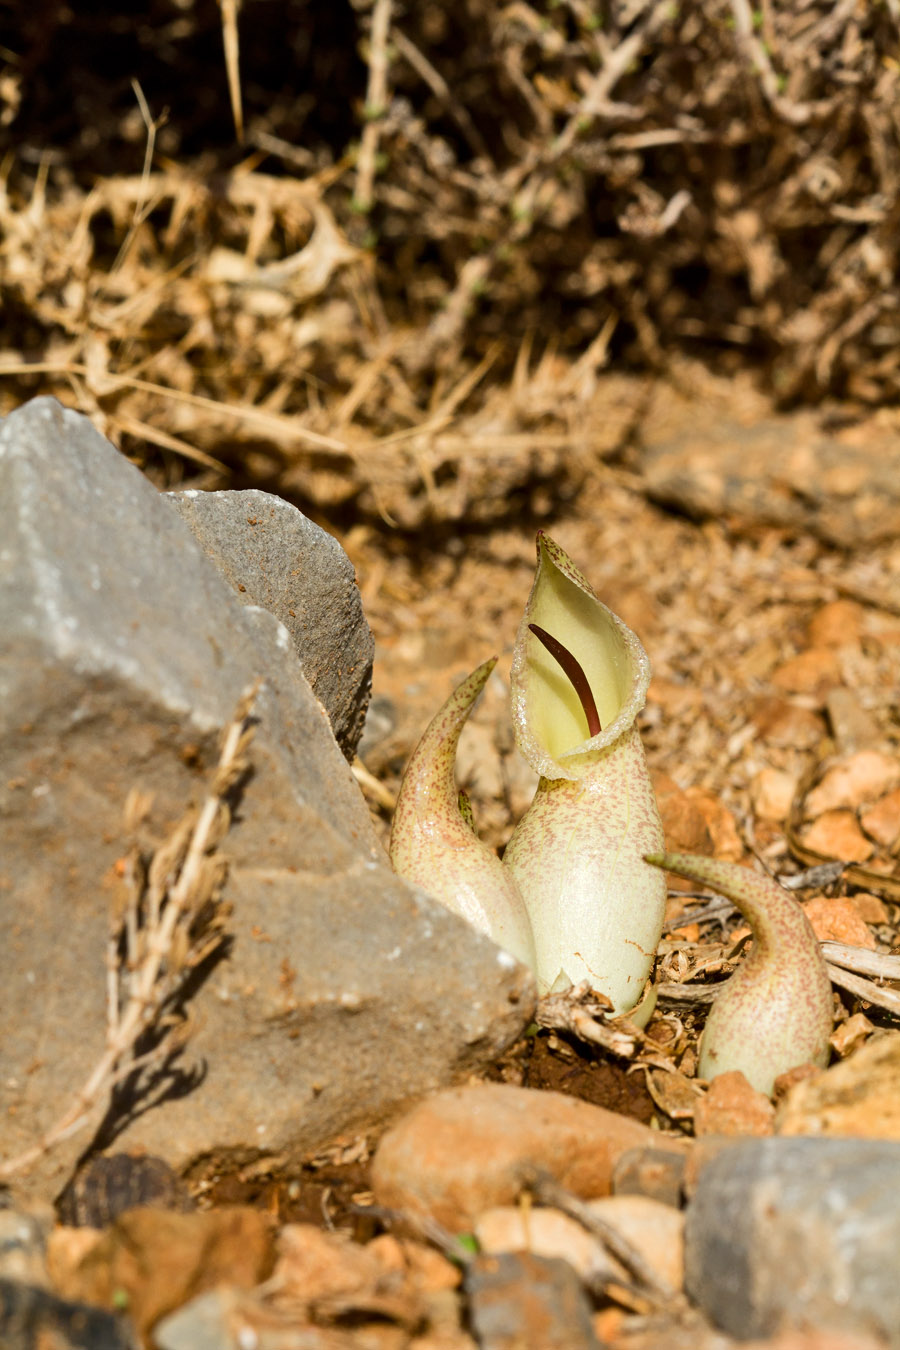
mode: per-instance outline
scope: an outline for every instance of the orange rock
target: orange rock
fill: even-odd
[[[850,862],[863,862],[871,856],[873,848],[860,829],[854,813],[848,810],[833,810],[825,812],[803,832],[803,840],[806,845],[827,857]]]
[[[891,850],[900,838],[900,788],[885,795],[871,807],[861,814],[861,824],[867,834],[886,849]]]
[[[712,841],[712,853],[720,860],[736,862],[742,860],[744,849],[733,816],[729,810],[714,793],[700,787],[692,787],[686,790],[686,798],[698,808],[703,818]]]
[[[52,1284],[58,1292],[73,1291],[77,1288],[77,1270],[87,1255],[104,1236],[100,1230],[88,1227],[72,1227],[63,1225],[54,1227],[47,1238],[47,1272]]]
[[[184,1214],[154,1209],[135,1209],[124,1212],[88,1251],[59,1289],[63,1296],[113,1309],[125,1298],[129,1314],[143,1337],[163,1315],[179,1308],[195,1296],[222,1283],[241,1289],[252,1288],[272,1272],[274,1223],[271,1216],[250,1208],[238,1206],[205,1212]]]
[[[320,1300],[337,1297],[347,1297],[374,1290],[389,1261],[382,1262],[372,1247],[359,1245],[343,1234],[327,1232],[314,1224],[286,1224],[277,1236],[278,1259],[273,1274],[280,1292],[309,1305]]]
[[[875,1031],[875,1027],[863,1013],[856,1013],[845,1022],[838,1024],[830,1039],[833,1048],[840,1057],[844,1058],[858,1050]]]
[[[793,802],[797,792],[798,780],[796,776],[787,772],[768,767],[759,771],[751,782],[750,789],[751,800],[755,814],[759,818],[781,824],[787,820]]]
[[[830,940],[874,950],[877,945],[867,925],[860,917],[852,902],[846,897],[829,898],[822,896],[811,900],[802,907],[820,941]]]
[[[771,682],[778,688],[788,693],[813,695],[819,697],[824,696],[830,688],[840,684],[842,680],[839,663],[834,651],[827,647],[813,647],[787,660],[772,673]]]
[[[808,626],[808,638],[810,646],[814,648],[829,647],[839,647],[858,642],[862,632],[863,610],[859,604],[845,599],[840,599],[825,604],[819,608],[813,616]]]
[[[740,1071],[731,1071],[716,1076],[703,1099],[697,1104],[694,1114],[694,1131],[698,1138],[710,1135],[734,1136],[739,1135],[765,1136],[773,1134],[774,1108],[768,1096],[755,1090]]]
[[[423,1293],[436,1293],[455,1289],[459,1286],[462,1276],[460,1268],[435,1249],[423,1243],[401,1238],[399,1244],[402,1250],[408,1276],[414,1288]],[[369,1246],[375,1247],[381,1238],[375,1238]]]
[[[882,899],[874,894],[860,891],[849,898],[859,916],[865,923],[874,925],[885,924],[890,921],[890,915]]]
[[[826,811],[841,808],[856,808],[867,802],[872,802],[900,785],[900,760],[877,750],[868,749],[856,752],[828,770],[818,784],[808,795],[805,808],[808,816],[815,817]]]
[[[711,855],[715,846],[704,815],[698,804],[667,775],[657,771],[652,774],[653,786],[663,826],[667,848],[671,851],[678,851]]]
[[[609,1193],[613,1166],[620,1155],[628,1149],[661,1142],[659,1134],[636,1121],[563,1094],[489,1083],[446,1090],[425,1099],[382,1138],[372,1165],[372,1185],[378,1203],[434,1217],[453,1231],[466,1230],[488,1208],[515,1202],[521,1190],[523,1173],[529,1166],[542,1168],[577,1195],[588,1199]]]
[[[752,720],[762,740],[776,747],[788,747],[796,749],[810,749],[816,747],[825,734],[825,723],[821,716],[809,709],[795,705],[785,698],[771,696],[756,701],[753,708]]]

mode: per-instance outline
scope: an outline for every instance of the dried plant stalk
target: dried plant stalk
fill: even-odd
[[[94,1118],[97,1107],[115,1084],[138,1068],[173,1051],[185,1037],[185,1020],[172,1013],[173,1002],[191,972],[224,942],[226,912],[220,900],[228,862],[215,852],[228,830],[231,821],[226,798],[248,767],[247,750],[253,735],[251,716],[259,685],[255,685],[244,693],[224,734],[220,757],[201,808],[190,809],[148,860],[133,845],[126,866],[127,900],[113,917],[107,948],[107,1045],[88,1078],[53,1125],[27,1150],[0,1164],[0,1182],[24,1170]],[[126,805],[126,821],[134,828],[146,812],[149,802],[131,792]],[[160,1035],[150,1054],[136,1056],[135,1049],[144,1034],[152,1030]]]

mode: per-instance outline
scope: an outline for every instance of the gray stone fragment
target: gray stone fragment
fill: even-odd
[[[679,1209],[682,1201],[686,1156],[671,1150],[643,1147],[628,1150],[619,1157],[613,1169],[612,1190],[613,1195],[641,1195]]]
[[[0,1278],[42,1287],[49,1283],[46,1268],[46,1238],[49,1224],[41,1221],[37,1215],[12,1209],[0,1209]]]
[[[242,604],[262,606],[282,622],[290,634],[308,682],[329,716],[334,734],[346,757],[352,761],[363,729],[371,688],[374,641],[363,611],[353,566],[337,540],[280,497],[256,490],[207,492],[188,490],[163,496],[188,524],[201,547],[231,585]]]
[[[223,1286],[200,1295],[156,1324],[152,1333],[155,1350],[242,1350],[250,1345],[255,1350],[337,1350],[341,1346],[351,1346],[350,1335],[346,1339],[331,1328],[295,1324],[262,1305],[254,1294]]]
[[[600,1344],[593,1331],[589,1303],[576,1272],[568,1262],[557,1258],[546,1258],[526,1252],[479,1256],[467,1267],[465,1288],[469,1301],[470,1320],[481,1350],[599,1350]]]
[[[740,1141],[719,1154],[702,1170],[685,1220],[686,1290],[716,1325],[739,1339],[768,1336],[784,1328],[810,1327],[885,1336],[891,1346],[900,1347],[900,1205],[900,1144],[873,1140],[777,1138]]]
[[[218,754],[218,736],[247,685],[261,677],[252,778],[223,847],[231,863],[224,899],[233,906],[230,950],[198,982],[191,1001],[194,1034],[174,1063],[150,1067],[105,1124],[103,1145],[158,1155],[178,1169],[234,1151],[295,1156],[391,1115],[400,1103],[477,1069],[517,1035],[534,1005],[532,977],[473,929],[390,872],[361,795],[282,625],[264,609],[243,608],[172,506],[84,418],[49,399],[37,399],[0,423],[0,1158],[18,1155],[51,1126],[87,1077],[105,1047],[105,949],[118,860],[126,850],[122,807],[132,787],[153,793],[148,835],[161,840],[203,791]],[[47,1198],[58,1193],[91,1135],[84,1131],[16,1180],[22,1192]]]
[[[729,517],[749,525],[774,525],[797,533],[810,532],[842,548],[858,548],[900,536],[900,441],[893,431],[868,428],[864,445],[823,435],[815,417],[809,414],[765,418],[750,426],[718,417],[702,425],[691,410],[680,427],[669,428],[642,449],[642,471],[649,495],[694,516]]]

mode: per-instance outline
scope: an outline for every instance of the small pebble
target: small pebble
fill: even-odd
[[[618,1195],[606,1197],[589,1202],[591,1212],[611,1226],[640,1253],[661,1284],[674,1291],[681,1291],[683,1284],[683,1242],[684,1216],[679,1210],[646,1197]]]
[[[755,1090],[740,1071],[731,1071],[714,1077],[707,1093],[694,1110],[694,1130],[697,1138],[709,1135],[750,1136],[767,1136],[773,1133],[775,1110],[767,1095]]]
[[[860,829],[854,812],[846,809],[827,810],[803,831],[803,841],[807,846],[827,858],[834,858],[849,862],[863,862],[873,854],[873,846]]]
[[[820,941],[830,940],[875,951],[875,940],[867,925],[861,918],[851,899],[844,897],[817,896],[803,905],[804,911]]]
[[[775,768],[765,767],[756,774],[750,785],[750,792],[754,813],[758,818],[780,824],[786,821],[797,792],[798,780],[795,775]]]
[[[866,749],[849,756],[828,770],[806,799],[806,814],[811,817],[819,816],[822,812],[843,808],[855,809],[866,803],[873,802],[886,793],[900,786],[900,759],[877,750]]]
[[[357,1244],[345,1235],[328,1232],[312,1224],[288,1224],[281,1229],[276,1240],[278,1256],[273,1275],[280,1289],[299,1302],[309,1302],[341,1296],[346,1297],[375,1286],[383,1269],[370,1247]]]
[[[862,812],[860,818],[863,828],[868,835],[884,848],[891,850],[900,839],[900,788],[880,798],[873,806]]]
[[[577,1275],[567,1261],[543,1258],[526,1252],[482,1256],[475,1259],[467,1269],[465,1281],[471,1323],[481,1350],[602,1350],[594,1333],[589,1303]]]
[[[484,1212],[476,1222],[474,1231],[482,1253],[492,1255],[508,1252],[529,1252],[543,1258],[557,1258],[567,1261],[585,1282],[625,1275],[623,1269],[607,1255],[602,1243],[573,1218],[552,1207],[498,1206]]]
[[[681,1205],[686,1153],[677,1153],[651,1146],[627,1151],[618,1159],[613,1172],[612,1189],[613,1195],[640,1195],[677,1208]]]
[[[879,896],[866,892],[859,892],[850,897],[852,903],[860,918],[867,924],[881,925],[890,923],[890,915],[884,902]]]
[[[665,773],[657,771],[652,774],[653,787],[660,813],[667,846],[670,850],[711,855],[713,851],[713,841],[705,818],[698,804],[690,799],[685,790],[681,788]]]
[[[841,683],[841,673],[839,663],[833,650],[826,647],[815,647],[804,651],[786,661],[773,672],[770,682],[786,693],[812,695],[822,698],[833,687]]]
[[[752,720],[762,741],[775,747],[783,747],[795,750],[816,748],[824,736],[825,728],[823,719],[809,708],[800,707],[783,697],[771,696],[759,699],[753,708]]]
[[[686,791],[687,797],[698,809],[705,823],[712,841],[712,852],[719,860],[738,862],[744,857],[744,846],[738,832],[734,816],[716,793],[698,786],[691,786]]]
[[[838,647],[857,642],[861,636],[864,611],[860,605],[848,599],[839,599],[821,605],[812,616],[808,626],[808,639],[811,647]]]

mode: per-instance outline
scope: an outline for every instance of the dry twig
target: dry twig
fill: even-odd
[[[230,101],[237,139],[241,144],[244,139],[244,127],[239,64],[239,41],[237,19],[241,0],[219,0],[222,17],[222,34]]]
[[[375,0],[371,29],[369,61],[369,79],[366,100],[366,121],[362,135],[357,170],[355,201],[357,209],[364,212],[372,208],[378,142],[381,130],[380,124],[387,107],[387,80],[389,64],[387,46],[393,0]]]
[[[558,994],[549,995],[540,1000],[535,1016],[536,1023],[544,1028],[569,1032],[585,1042],[603,1047],[607,1051],[623,1058],[632,1058],[643,1038],[642,1032],[624,1018],[611,1023],[608,1019],[611,1004],[604,996],[592,990],[587,980]]]
[[[673,1307],[682,1305],[681,1296],[660,1276],[656,1273],[637,1247],[614,1226],[600,1216],[585,1202],[570,1192],[547,1173],[537,1172],[524,1179],[529,1192],[540,1204],[558,1209],[580,1224],[589,1232],[600,1240],[611,1255],[627,1270],[638,1286],[638,1292],[655,1304]]]

